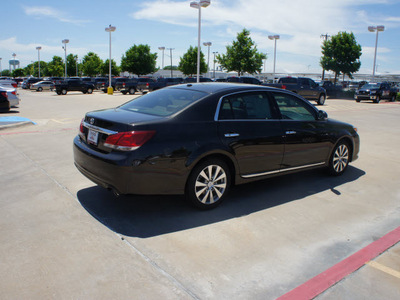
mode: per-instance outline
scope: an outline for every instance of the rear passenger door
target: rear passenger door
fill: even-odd
[[[243,92],[237,93],[223,97],[220,101],[218,120],[218,134],[223,144],[225,144],[235,156],[242,177],[248,178],[271,174],[279,171],[283,156],[284,147],[283,140],[283,132],[276,108],[272,103],[266,92],[262,91],[258,92]]]

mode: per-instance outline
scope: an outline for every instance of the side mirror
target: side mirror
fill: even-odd
[[[324,120],[328,119],[328,115],[325,111],[321,110],[319,110],[318,113],[318,120]]]

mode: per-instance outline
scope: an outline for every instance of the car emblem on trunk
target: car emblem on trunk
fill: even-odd
[[[93,125],[95,121],[95,119],[94,118],[90,118],[89,121],[90,124]]]

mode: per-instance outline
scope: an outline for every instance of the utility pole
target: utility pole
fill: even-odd
[[[330,36],[331,35],[325,34],[324,36],[322,33],[320,37],[324,39],[324,41],[327,41]],[[325,74],[325,70],[323,67],[322,78],[322,82],[324,79]]]

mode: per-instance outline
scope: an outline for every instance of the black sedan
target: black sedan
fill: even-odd
[[[174,86],[149,93],[115,108],[88,112],[82,121],[79,134],[74,140],[74,154],[75,164],[79,171],[97,184],[113,191],[117,194],[184,194],[196,206],[202,209],[212,208],[220,204],[232,184],[240,184],[273,176],[315,168],[324,167],[334,175],[341,175],[351,161],[357,159],[359,150],[359,136],[352,125],[329,119],[326,113],[317,109],[305,99],[288,91],[262,86],[227,83],[200,83]]]

